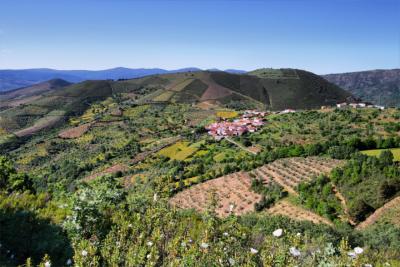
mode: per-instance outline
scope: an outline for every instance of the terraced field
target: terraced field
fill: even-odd
[[[386,223],[387,222],[395,224],[400,226],[400,196],[395,198],[377,210],[364,221],[357,225],[355,229],[361,230],[367,228],[372,225],[379,221],[382,222]]]
[[[128,170],[129,169],[126,165],[122,164],[116,164],[102,171],[98,172],[96,172],[84,178],[85,181],[89,181],[94,179],[98,177],[110,174],[114,174],[118,172],[124,172]]]
[[[182,91],[185,87],[189,85],[194,79],[189,78],[187,79],[180,79],[177,81],[168,86],[166,89],[169,90],[173,91],[178,92]]]
[[[80,137],[88,131],[92,125],[92,123],[87,123],[79,126],[67,129],[59,133],[59,136],[60,138],[69,139],[79,138]]]
[[[332,169],[341,165],[342,161],[327,158],[315,157],[304,158],[298,157],[296,158],[286,158],[277,160],[272,163],[263,166],[252,171],[255,177],[263,178],[262,179],[266,185],[273,181],[279,184],[286,189],[289,193],[297,194],[296,189],[301,182],[311,180],[312,178],[321,174],[329,173]]]
[[[170,199],[170,204],[177,207],[185,209],[195,209],[199,211],[205,211],[211,204],[214,195],[217,202],[216,212],[218,216],[223,217],[228,216],[231,212],[237,215],[241,215],[248,212],[254,211],[254,204],[261,200],[261,195],[254,192],[250,191],[251,181],[251,177],[246,172],[238,172],[208,181],[194,186],[179,193]]]
[[[328,173],[334,168],[342,164],[342,161],[319,157],[299,158],[290,158],[280,159],[249,172],[237,172],[193,186],[179,193],[170,199],[170,204],[177,207],[185,209],[195,209],[199,211],[205,211],[210,205],[214,195],[217,202],[216,211],[217,215],[222,217],[227,216],[232,212],[237,215],[241,215],[255,210],[254,205],[260,201],[262,196],[252,191],[251,186],[252,177],[261,178],[266,186],[276,183],[280,184],[284,189],[293,194],[297,195],[296,188],[299,183],[310,180],[314,177],[324,173]],[[294,219],[307,220],[316,223],[320,223],[331,224],[328,220],[323,218],[312,212],[282,200],[267,211],[268,213],[287,216]]]
[[[325,224],[329,225],[333,225],[330,221],[312,212],[295,205],[285,200],[281,200],[283,201],[280,201],[275,205],[267,210],[267,214],[268,213],[272,215],[280,215],[289,217],[295,220],[304,221],[310,221],[316,224],[324,223]]]
[[[164,148],[157,153],[160,155],[162,155],[167,157],[171,159],[182,160],[184,160],[193,154],[199,149],[193,146],[189,144],[191,143],[184,141],[181,142],[178,142],[168,147]]]

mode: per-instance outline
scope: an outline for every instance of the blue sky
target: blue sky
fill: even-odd
[[[320,74],[383,68],[400,68],[400,1],[394,0],[250,0],[246,1],[200,0],[131,1],[127,0],[0,0],[0,69],[45,67],[63,69],[103,69],[121,66],[135,68],[157,67],[171,69],[186,67],[215,68],[232,68],[250,70],[262,67],[286,67],[306,69]]]

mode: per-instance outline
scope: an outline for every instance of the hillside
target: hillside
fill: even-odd
[[[345,89],[357,97],[376,104],[387,106],[393,106],[400,107],[400,69],[393,69],[391,70],[375,70],[358,72],[344,73],[324,75],[323,77],[329,81]]]
[[[273,255],[272,265],[292,266],[316,266],[325,259],[348,266],[356,261],[376,266],[389,260],[394,266],[398,265],[400,246],[398,242],[400,234],[394,209],[387,203],[400,194],[399,181],[399,164],[383,158],[358,157],[357,150],[396,147],[400,145],[399,133],[390,131],[386,124],[399,118],[400,111],[395,109],[354,109],[308,110],[285,114],[263,113],[265,123],[257,131],[231,137],[235,144],[226,140],[216,141],[205,132],[203,126],[218,120],[221,110],[204,110],[190,104],[161,102],[137,105],[133,100],[139,100],[159,90],[153,84],[167,86],[167,79],[160,77],[147,77],[147,88],[143,79],[136,88],[131,81],[118,82],[93,81],[72,85],[48,94],[42,98],[51,113],[39,118],[54,118],[64,112],[66,124],[56,123],[4,152],[8,159],[0,156],[0,167],[5,177],[0,193],[0,230],[2,244],[1,257],[11,260],[6,251],[15,252],[15,265],[23,264],[28,255],[37,264],[47,253],[55,266],[62,266],[70,258],[77,266],[90,266],[90,258],[96,263],[107,262],[106,266],[138,266],[138,262],[148,263],[147,255],[165,252],[165,263],[180,259],[176,265],[194,266],[193,262],[184,261],[192,255],[209,267],[220,258],[227,267],[229,259],[242,263],[254,260],[253,267],[271,264],[263,255]],[[386,215],[378,217],[389,223],[372,223],[371,227],[358,230],[348,224],[349,216],[358,218],[360,224],[383,208]],[[76,108],[79,102],[87,102],[82,113],[70,113],[66,107]],[[356,246],[365,250],[357,259],[349,257]],[[348,208],[336,197],[333,183],[343,196]],[[289,254],[293,247],[300,251],[301,257],[293,257]],[[121,248],[138,253],[138,260],[128,252],[119,253]],[[224,113],[241,114],[240,110],[223,109]],[[26,134],[35,129],[29,126],[18,133]],[[39,249],[32,251],[29,247],[20,245],[26,242]],[[187,81],[179,86],[174,86],[175,91],[194,81]],[[344,175],[338,175],[336,167],[342,168]],[[249,148],[258,148],[256,153],[249,153]],[[315,259],[315,253],[319,253],[323,259]],[[281,235],[273,234],[281,228]],[[1,138],[7,135],[1,130]]]
[[[169,70],[157,68],[148,68],[150,69],[141,68],[135,69],[119,67],[115,68],[102,70],[60,70],[43,68],[39,69],[4,70],[0,70],[0,92],[29,86],[49,80],[54,79],[63,79],[69,82],[81,82],[87,80],[100,80],[111,79],[115,80],[122,79],[129,79],[147,76],[150,75],[172,73],[194,71],[198,71],[201,69],[192,67],[172,70]],[[244,71],[232,69],[226,71],[228,72],[243,73]]]
[[[71,85],[71,83],[61,79],[55,79],[37,84],[30,86],[16,89],[4,92],[0,92],[0,109],[4,109],[8,107],[13,107],[28,103],[40,97],[44,93],[59,89],[66,86]]]
[[[272,75],[265,74],[267,70],[261,70],[255,71],[248,74],[239,74],[216,71],[207,71],[159,75],[126,81],[115,84],[114,90],[127,92],[139,88],[150,87],[155,90],[142,101],[182,103],[192,103],[234,107],[244,106],[245,107],[262,107],[274,110],[280,110],[288,108],[299,109],[319,108],[323,105],[333,105],[353,98],[350,94],[312,73],[300,70],[291,70],[268,70]]]
[[[0,95],[0,127],[19,136],[31,135],[44,127],[49,127],[72,115],[78,115],[85,111],[89,105],[95,101],[102,100],[115,94],[120,95],[121,99],[128,100],[135,104],[158,103],[170,103],[193,104],[203,109],[209,109],[226,107],[239,109],[252,108],[279,110],[290,108],[295,109],[304,109],[319,108],[323,105],[331,105],[352,98],[350,94],[333,85],[316,75],[304,70],[260,70],[245,74],[237,74],[218,71],[207,71],[187,72],[148,76],[136,79],[112,81],[98,80],[87,81],[71,85],[67,82],[59,79],[50,81],[33,86],[11,91]]]
[[[113,93],[109,81],[88,81],[63,87],[53,90],[51,88],[55,89],[58,85],[69,84],[61,80],[54,80],[46,83],[34,86],[4,94],[3,97],[16,97],[0,102],[3,110],[0,113],[0,128],[10,133],[14,133],[18,136],[24,136],[31,135],[39,131],[50,127],[58,123],[62,123],[68,117],[74,115],[78,115],[85,111],[93,102],[105,99]],[[21,97],[20,101],[17,97]]]

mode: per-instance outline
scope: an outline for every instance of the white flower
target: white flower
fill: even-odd
[[[147,254],[146,258],[149,259],[151,258],[151,254]]]
[[[258,252],[258,250],[253,248],[250,248],[250,253],[253,254],[257,254]]]
[[[373,265],[371,264],[364,264],[364,267],[373,267]]]
[[[132,228],[132,224],[129,224],[128,227],[131,228]]]
[[[234,206],[234,204],[230,204],[229,207],[229,212],[233,212]]]
[[[45,267],[51,267],[51,265],[50,261],[46,261],[44,264]]]
[[[207,249],[209,246],[209,244],[202,242],[204,243],[201,243],[200,247],[201,245],[201,248]]]
[[[147,245],[151,247],[153,244],[153,242],[151,241],[149,241],[148,240]]]
[[[301,254],[301,253],[298,249],[294,247],[290,247],[289,251],[291,255],[295,257],[299,257]]]
[[[300,235],[302,234],[298,232],[296,235],[298,237],[302,236]]]
[[[278,229],[277,229],[273,232],[273,236],[278,237],[282,236],[283,232],[284,231],[280,228]]]
[[[72,264],[72,260],[70,259],[68,259],[66,263],[67,265],[71,265]]]
[[[362,249],[364,248],[359,247],[355,247],[354,250],[355,253],[358,254],[362,254],[364,250]]]
[[[352,258],[355,258],[356,257],[356,253],[352,251],[351,251],[346,254]]]
[[[181,246],[184,247],[186,247],[186,242],[182,241],[184,242],[181,242]]]
[[[156,202],[158,201],[158,196],[156,192],[153,196],[153,201]]]
[[[225,233],[224,231],[223,236],[229,236],[229,235],[226,231]]]
[[[235,264],[235,260],[233,258],[229,258],[228,261],[231,266],[233,266]]]
[[[85,257],[86,255],[87,257],[88,253],[86,250],[82,250],[81,255]]]

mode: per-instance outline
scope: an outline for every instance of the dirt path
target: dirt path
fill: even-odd
[[[295,220],[304,221],[310,221],[316,224],[318,224],[323,223],[332,226],[334,224],[327,219],[320,216],[315,213],[298,206],[295,205],[286,200],[281,200],[272,207],[267,210],[267,213],[274,215],[279,215],[286,216]]]
[[[333,185],[333,189],[335,196],[339,199],[344,210],[344,212],[347,218],[341,218],[347,220],[348,220],[350,224],[354,226],[356,224],[350,217],[348,212],[348,208],[346,200],[343,195],[339,192],[336,186],[337,185],[331,184]]]
[[[241,144],[240,144],[237,142],[228,137],[225,138],[225,139],[233,144],[237,146],[243,150],[251,154],[256,155],[257,155],[257,153],[253,151],[248,149],[244,146]]]
[[[385,214],[386,211],[394,207],[399,206],[400,206],[400,196],[393,199],[378,209],[364,221],[357,225],[355,229],[360,230],[364,229],[373,224],[384,214]]]

